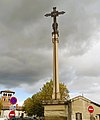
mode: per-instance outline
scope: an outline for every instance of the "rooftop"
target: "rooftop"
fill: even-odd
[[[5,91],[0,91],[0,94],[2,94],[2,92],[9,93],[14,93],[14,94],[16,93],[10,90],[3,90]]]

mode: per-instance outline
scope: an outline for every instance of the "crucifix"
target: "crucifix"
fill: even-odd
[[[53,7],[53,11],[51,13],[47,14],[45,14],[46,17],[50,16],[53,17],[53,22],[52,26],[53,30],[52,34],[58,34],[58,30],[57,30],[58,28],[58,24],[56,18],[58,16],[65,13],[64,11],[58,12],[57,10],[56,12],[56,7]]]
[[[57,16],[58,16],[65,13],[64,11],[58,12],[57,10],[56,12],[56,7],[53,7],[53,11],[51,13],[47,14],[45,14],[46,17],[50,16],[53,17],[53,22],[52,26],[53,30],[52,35],[53,51],[53,90],[52,99],[57,100],[61,99],[60,98],[59,83],[58,67],[58,42],[59,44],[58,38],[59,34],[58,33],[58,27],[57,18],[56,20]]]

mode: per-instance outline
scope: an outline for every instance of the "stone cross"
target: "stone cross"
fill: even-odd
[[[52,35],[53,49],[53,90],[52,99],[57,100],[61,99],[60,98],[59,83],[58,67],[58,42],[59,44],[58,37],[58,24],[56,19],[57,17],[58,16],[65,13],[64,11],[60,12],[56,11],[56,7],[53,7],[53,11],[50,13],[45,15],[46,17],[50,16],[53,17],[53,22],[52,26],[53,30]]]

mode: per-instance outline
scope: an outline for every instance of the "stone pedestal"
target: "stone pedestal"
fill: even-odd
[[[45,120],[68,120],[68,106],[66,101],[56,100],[47,100],[49,101],[45,101],[43,102],[44,108],[44,114]]]

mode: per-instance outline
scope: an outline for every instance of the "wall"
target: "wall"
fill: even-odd
[[[44,112],[45,120],[66,120],[68,116],[68,111],[65,109],[68,109],[66,105],[45,105],[44,108]]]
[[[73,100],[71,104],[72,108],[72,115],[71,116],[72,120],[76,120],[76,113],[82,113],[82,120],[90,120],[90,117],[91,115],[97,119],[96,116],[98,114],[100,114],[100,107],[95,105],[96,104],[91,103],[91,101],[84,99],[78,98],[80,99],[74,100]],[[94,110],[93,114],[90,114],[88,110],[88,108],[89,106],[93,106]]]
[[[1,117],[4,117],[9,118],[9,112],[12,110],[1,110]],[[25,113],[22,111],[15,110],[15,114],[18,118],[19,117],[23,114],[21,113]]]

